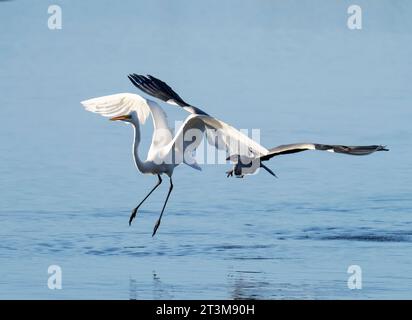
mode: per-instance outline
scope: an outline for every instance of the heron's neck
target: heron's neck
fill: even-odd
[[[139,123],[135,123],[133,122],[134,131],[135,133],[133,147],[133,154],[136,165],[139,170],[139,171],[143,172],[145,171],[145,167],[144,162],[140,160],[138,149],[140,142],[141,137],[140,134],[140,128]]]

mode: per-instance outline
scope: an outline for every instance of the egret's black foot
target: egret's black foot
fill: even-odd
[[[137,212],[137,208],[134,208],[130,217],[129,222],[129,226],[130,226],[133,220],[136,216]]]
[[[226,171],[227,177],[233,176],[233,170],[228,170],[230,171]]]
[[[156,234],[157,230],[160,225],[161,220],[159,219],[158,219],[154,227],[154,228],[153,232],[152,237]]]

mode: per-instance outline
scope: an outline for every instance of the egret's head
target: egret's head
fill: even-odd
[[[132,118],[132,115],[130,114],[126,115],[116,116],[109,119],[112,121],[118,121],[131,122]]]

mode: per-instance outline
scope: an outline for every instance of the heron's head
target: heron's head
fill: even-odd
[[[231,172],[233,174],[237,177],[242,178],[246,175],[250,175],[256,173],[260,166],[260,159],[258,158],[251,157],[247,156],[233,155],[229,157],[226,159],[235,162],[233,169]]]

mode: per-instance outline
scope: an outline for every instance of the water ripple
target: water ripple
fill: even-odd
[[[412,230],[403,230],[391,231],[372,229],[368,227],[362,227],[355,229],[343,229],[332,227],[325,228],[314,228],[303,230],[303,234],[296,237],[297,239],[304,240],[335,240],[356,241],[379,242],[412,242]]]

